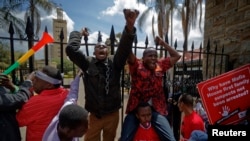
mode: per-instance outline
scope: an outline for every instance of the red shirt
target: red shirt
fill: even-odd
[[[160,141],[160,139],[158,135],[154,129],[153,129],[151,125],[149,126],[151,127],[146,128],[141,125],[138,127],[138,128],[133,140],[134,141]]]
[[[181,139],[182,141],[187,140],[189,139],[191,134],[193,130],[198,130],[205,131],[204,121],[202,119],[194,110],[190,115],[186,115],[183,117],[183,121],[181,125],[181,133],[182,137]]]
[[[157,61],[157,66],[153,72],[149,70],[144,67],[141,60],[137,59],[134,64],[129,64],[130,74],[131,74],[132,84],[127,106],[126,113],[133,111],[136,107],[137,105],[140,101],[147,102],[152,98],[152,105],[154,109],[158,112],[163,115],[167,115],[167,110],[166,99],[164,95],[163,86],[163,76],[166,71],[171,67],[170,59],[169,57],[167,58],[161,59]]]
[[[45,130],[53,118],[58,112],[63,104],[66,97],[68,93],[68,90],[63,88],[57,88],[59,89],[47,90],[42,91],[39,95],[38,95],[31,97],[29,101],[23,105],[21,109],[18,112],[16,116],[18,122],[20,127],[25,126],[27,126],[26,131],[26,141],[41,141]]]

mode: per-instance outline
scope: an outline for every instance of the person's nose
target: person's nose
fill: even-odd
[[[148,116],[144,119],[148,122],[150,122],[151,118],[152,117]]]
[[[157,60],[157,56],[152,56],[151,58],[155,60],[156,58]]]

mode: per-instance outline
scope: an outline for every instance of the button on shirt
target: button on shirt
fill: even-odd
[[[130,94],[127,106],[126,114],[134,110],[140,101],[147,102],[151,101],[152,99],[152,105],[154,109],[158,112],[163,115],[167,115],[167,109],[166,100],[163,89],[163,76],[166,71],[171,67],[170,58],[165,58],[157,61],[157,66],[153,72],[145,68],[141,60],[137,59],[134,64],[129,64],[129,66],[132,82]]]

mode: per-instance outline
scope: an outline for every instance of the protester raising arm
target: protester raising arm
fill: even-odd
[[[180,59],[181,55],[173,48],[167,43],[158,36],[156,36],[155,41],[156,44],[159,45],[160,45],[164,47],[167,52],[168,50],[169,56],[170,54],[170,59],[171,65],[173,65]],[[130,54],[129,53],[128,63],[132,64],[136,61],[136,57],[132,52],[132,50]]]
[[[170,61],[172,66],[180,59],[181,55],[173,48],[161,38],[158,36],[156,36],[155,40],[156,44],[163,46],[168,53],[169,53],[170,57]]]
[[[70,89],[69,93],[66,98],[63,105],[58,113],[53,119],[45,131],[42,141],[60,141],[64,140],[77,141],[80,139],[77,137],[80,137],[84,135],[88,128],[87,115],[88,115],[87,111],[80,106],[77,105],[78,95],[79,91],[79,87],[80,77],[82,76],[82,72],[80,70],[79,72],[73,81],[71,82]],[[71,112],[69,110],[66,114],[62,112],[65,107],[69,106],[70,105],[76,105],[76,107],[72,107]],[[62,116],[61,116],[61,120],[59,115],[64,115]]]
[[[7,75],[1,74],[0,75],[0,141],[21,141],[21,136],[18,123],[17,124],[16,115],[16,111],[21,108],[21,107],[24,103],[28,101],[28,100],[33,94],[32,90],[29,89],[32,87],[32,83],[30,80],[32,79],[33,75],[34,74],[29,75],[28,79],[23,82],[20,87],[15,86]]]
[[[3,87],[4,87],[10,90],[10,93],[5,92],[0,94],[0,111],[6,111],[20,108],[33,94],[33,92],[30,88],[32,87],[32,82],[31,80],[33,76],[33,73],[31,73],[28,77],[19,87],[14,85],[11,81],[7,75],[1,74],[0,75],[0,86]]]
[[[135,21],[139,13],[137,10],[129,9],[124,9],[123,11],[126,22],[118,47],[115,53],[110,55],[109,54],[108,46],[102,40],[98,40],[94,47],[93,56],[86,56],[80,48],[82,36],[88,36],[87,28],[83,28],[82,32],[74,31],[70,33],[68,44],[65,51],[70,60],[75,64],[83,71],[84,75],[83,82],[84,80],[85,96],[85,107],[89,113],[89,129],[84,138],[85,141],[100,140],[102,131],[104,133],[102,137],[103,141],[111,141],[115,139],[117,129],[119,121],[119,110],[121,107],[121,96],[120,81],[122,69],[123,69],[129,54],[132,49],[132,47],[136,31],[135,26],[134,28]]]
[[[16,114],[16,118],[18,122],[20,127],[26,126],[26,141],[41,141],[45,130],[55,115],[57,114],[61,107],[64,103],[64,101],[68,94],[68,89],[65,88],[61,86],[63,77],[62,76],[60,70],[52,66],[44,66],[41,70],[37,70],[34,75],[34,78],[32,79],[33,87],[32,87],[34,91],[37,95],[30,98],[22,107]]]
[[[154,109],[152,116],[152,126],[154,126],[161,140],[168,140],[175,141],[172,130],[167,119],[168,114],[166,100],[164,93],[163,86],[163,77],[164,73],[170,69],[181,57],[177,51],[172,48],[159,37],[157,36],[155,40],[156,45],[160,45],[166,48],[164,49],[169,52],[170,56],[163,57],[158,59],[158,54],[156,48],[152,47],[147,47],[144,51],[141,59],[137,58],[131,51],[128,60],[129,67],[129,71],[131,76],[131,88],[127,105],[126,114],[127,114],[124,121],[121,136],[121,141],[130,141],[133,137],[137,128],[138,123],[133,112],[139,102],[148,102]]]

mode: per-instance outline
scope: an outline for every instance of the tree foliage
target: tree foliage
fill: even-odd
[[[31,19],[32,26],[34,30],[35,35],[38,35],[39,32],[41,27],[41,13],[44,12],[47,14],[51,13],[53,9],[57,7],[57,4],[50,0],[3,0],[1,4],[0,11],[0,19],[5,19],[2,21],[8,22],[12,22],[16,25],[23,23],[21,24],[23,25],[16,29],[17,30],[23,31],[24,28],[25,30],[25,25],[23,21],[27,22],[28,17],[32,18]],[[16,17],[15,16],[15,12],[23,12],[21,11],[25,11],[24,18],[24,20],[22,20]]]
[[[158,29],[158,33],[160,37],[164,38],[164,34],[169,33],[169,25],[172,25],[170,30],[173,30],[173,24],[170,24],[170,21],[173,21],[173,10],[176,9],[179,13],[181,17],[182,26],[184,38],[184,51],[187,51],[187,46],[188,36],[190,32],[191,29],[196,27],[197,19],[199,23],[199,27],[200,31],[202,31],[201,27],[202,11],[202,0],[182,0],[182,6],[178,8],[178,1],[180,4],[180,1],[174,0],[153,0],[155,1],[147,0],[137,0],[138,3],[142,3],[148,6],[148,8],[142,13],[140,18],[138,20],[139,29],[142,30],[143,24],[144,24],[146,19],[148,19],[149,16],[152,11],[156,13],[157,18],[154,17],[155,15],[152,16],[152,29],[153,37],[155,37],[155,31],[154,26],[156,18],[157,20],[156,24],[157,24]],[[200,10],[199,16],[198,14],[198,10]],[[171,34],[172,36],[172,31]]]
[[[63,60],[63,64],[64,68],[63,66],[64,72],[66,74],[71,71],[73,70],[73,63],[69,60],[67,59],[65,59]],[[61,68],[61,62],[60,58],[55,58],[57,59],[53,59],[52,62],[56,62],[57,66],[55,67],[60,68]]]
[[[18,9],[16,9],[16,1],[11,1],[13,2],[8,1],[8,3],[5,3],[5,0],[0,3],[0,28],[8,32],[10,24],[11,23],[12,23],[15,33],[21,37],[23,35],[24,31],[23,29],[25,29],[25,24],[24,20],[15,16],[18,13]]]
[[[138,3],[140,3],[144,4],[148,7],[141,15],[138,20],[139,29],[142,30],[142,28],[145,22],[145,20],[147,20],[150,15],[152,15],[151,19],[152,33],[154,39],[155,37],[156,32],[154,25],[157,24],[157,28],[158,34],[160,37],[164,39],[166,34],[169,33],[169,26],[172,19],[172,18],[171,14],[173,13],[173,9],[174,9],[177,7],[176,2],[175,0],[153,0],[155,1],[147,0],[137,0]],[[164,55],[163,54],[162,51],[161,49],[160,56]],[[152,14],[152,13],[156,13],[157,14]]]
[[[11,62],[10,57],[10,53],[9,49],[8,51],[9,47],[8,45],[1,42],[0,43],[0,53],[1,51],[0,56],[1,59],[0,64],[0,68],[3,69],[7,68]]]
[[[5,43],[4,43],[0,41],[0,66],[1,69],[5,69],[11,65],[13,64],[11,64],[11,60],[10,56],[11,56],[10,52],[10,48],[9,44]],[[14,52],[15,56],[15,60],[18,60],[22,55],[23,57],[24,52],[20,51],[16,51]],[[22,66],[19,67],[26,68],[27,64],[26,62],[20,65]]]

